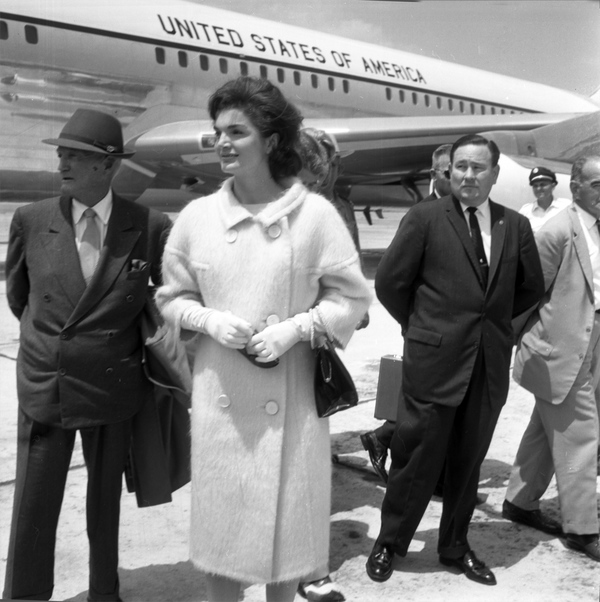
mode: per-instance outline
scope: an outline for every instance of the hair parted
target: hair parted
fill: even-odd
[[[265,138],[277,134],[277,144],[269,154],[268,163],[272,177],[276,180],[295,175],[302,169],[302,162],[296,150],[299,129],[302,122],[302,116],[298,109],[284,97],[280,90],[267,79],[243,76],[225,83],[209,97],[208,108],[210,117],[214,121],[221,112],[228,109],[240,109]]]
[[[500,155],[500,150],[494,141],[477,134],[470,134],[462,137],[455,141],[451,148],[450,155],[450,162],[453,162],[455,153],[458,148],[470,145],[485,146],[490,150],[492,162],[492,167],[495,167],[498,163]]]

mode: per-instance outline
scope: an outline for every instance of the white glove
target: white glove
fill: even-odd
[[[241,349],[245,347],[253,333],[252,327],[247,321],[242,319],[228,311],[223,312],[199,305],[187,308],[181,319],[181,326],[186,329],[196,331],[207,334],[223,346],[235,349]]]
[[[228,348],[235,349],[242,349],[245,347],[252,336],[253,330],[249,322],[235,315],[228,311],[224,312],[213,310],[206,318],[204,324],[204,329],[209,336],[222,345]]]
[[[271,326],[267,326],[264,330],[254,335],[246,347],[249,354],[257,356],[256,362],[263,363],[273,361],[280,357],[294,345],[301,340],[301,333],[299,327],[291,320],[287,320]]]

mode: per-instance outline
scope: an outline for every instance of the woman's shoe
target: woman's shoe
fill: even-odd
[[[301,582],[298,587],[298,594],[302,597],[310,602],[341,602],[345,601],[345,598],[339,590],[338,586],[332,581],[329,576],[310,582]]]

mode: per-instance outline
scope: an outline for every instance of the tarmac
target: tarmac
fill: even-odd
[[[330,570],[349,602],[444,602],[448,601],[533,602],[540,601],[583,602],[600,600],[600,572],[596,563],[566,548],[563,540],[502,519],[501,507],[512,462],[533,405],[532,396],[512,383],[489,453],[481,469],[479,492],[484,502],[476,507],[470,532],[470,543],[479,556],[493,569],[499,585],[490,587],[472,583],[456,570],[439,565],[436,552],[437,530],[442,506],[441,499],[433,497],[405,558],[395,558],[395,571],[390,580],[380,585],[369,580],[363,567],[379,531],[380,509],[385,489],[373,472],[358,435],[381,424],[373,417],[381,355],[402,353],[402,339],[400,328],[375,298],[370,311],[371,322],[367,329],[357,332],[342,356],[354,378],[361,399],[358,406],[330,418],[333,459]],[[205,579],[188,561],[190,484],[175,493],[171,504],[142,509],[137,508],[134,495],[123,492],[121,523],[120,556],[121,597],[127,602],[206,601]],[[15,361],[18,348],[18,323],[7,307],[4,279],[0,285],[0,580],[4,575],[14,487],[17,403],[15,379]],[[71,465],[57,537],[54,600],[85,601],[87,593],[88,557],[85,524],[85,497],[86,477],[81,452],[77,445]],[[377,261],[392,237],[402,213],[385,211],[386,218],[370,227],[359,217],[365,272],[372,286]],[[0,208],[0,265],[4,259],[11,208]],[[556,518],[560,517],[555,481],[542,500],[542,510]],[[250,602],[264,601],[264,586],[249,585],[240,599]]]

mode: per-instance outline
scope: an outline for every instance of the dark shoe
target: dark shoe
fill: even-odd
[[[465,574],[467,578],[481,584],[490,585],[496,585],[496,579],[493,573],[485,564],[476,557],[475,553],[471,550],[466,553],[463,557],[457,559],[440,556],[439,559],[442,564],[446,566],[453,566],[460,569]]]
[[[378,439],[374,431],[370,431],[359,436],[365,450],[368,452],[371,463],[375,471],[386,485],[388,480],[388,475],[385,468],[385,464],[387,457],[387,449]]]
[[[600,562],[600,547],[598,534],[587,535],[583,535],[567,533],[566,536],[566,545],[571,549],[582,552],[591,559],[597,562]]]
[[[394,556],[394,553],[390,547],[386,546],[380,546],[376,544],[373,549],[366,563],[366,570],[369,577],[374,581],[383,582],[389,579],[393,571],[392,564]]]
[[[336,584],[331,580],[329,575],[322,579],[310,582],[301,582],[298,586],[297,592],[302,598],[306,599],[310,602],[344,602],[345,598],[338,588]]]
[[[560,523],[549,517],[542,514],[540,510],[533,510],[531,511],[525,510],[504,499],[502,510],[502,516],[510,521],[520,523],[541,531],[551,535],[562,535],[562,528]]]

